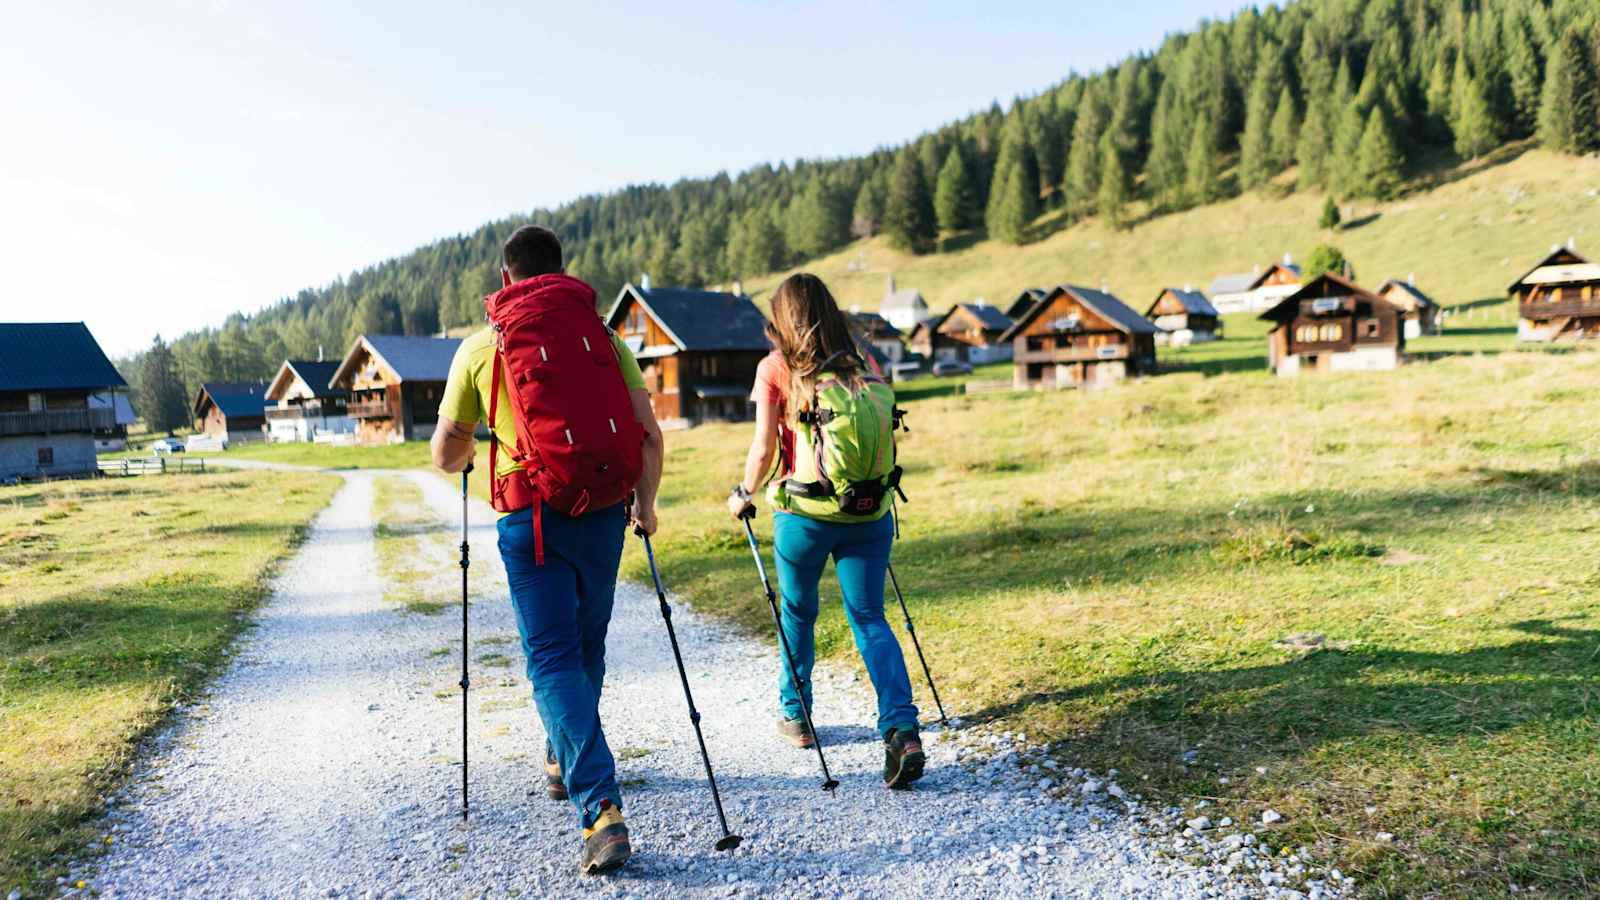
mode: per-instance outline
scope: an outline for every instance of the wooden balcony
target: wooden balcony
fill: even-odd
[[[392,414],[390,407],[385,399],[380,398],[371,400],[352,401],[347,404],[346,414],[354,418],[366,419],[377,418],[390,418]]]
[[[1129,344],[1109,344],[1096,347],[1079,347],[1073,346],[1046,348],[1035,350],[1025,350],[1015,355],[1014,361],[1021,363],[1060,363],[1126,360],[1130,357]]]
[[[1587,300],[1579,299],[1563,299],[1552,302],[1548,300],[1525,301],[1520,304],[1519,313],[1522,319],[1537,320],[1544,320],[1579,317],[1583,318],[1600,317],[1600,295]]]
[[[18,412],[0,413],[0,436],[88,432],[113,429],[116,425],[114,409],[92,409],[45,410],[34,412]]]

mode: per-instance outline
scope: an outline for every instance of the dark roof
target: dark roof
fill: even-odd
[[[1515,290],[1530,276],[1536,271],[1546,266],[1555,265],[1581,265],[1589,263],[1588,259],[1579,254],[1572,248],[1563,245],[1556,247],[1545,257],[1521,276],[1508,287],[1508,292]]]
[[[1219,316],[1218,312],[1202,292],[1176,288],[1166,288],[1160,293],[1147,311],[1147,318],[1154,312],[1155,306],[1168,291],[1179,299],[1186,313],[1192,315]]]
[[[225,382],[207,382],[202,384],[194,406],[196,415],[201,414],[203,403],[207,398],[228,418],[255,418],[264,417],[268,403],[265,399],[266,384],[262,382],[231,383]]]
[[[620,315],[631,295],[668,334],[681,351],[767,351],[771,347],[765,335],[766,319],[750,298],[723,292],[653,287],[647,290],[628,284],[623,287],[606,318],[607,327],[617,328],[621,321]]]
[[[974,304],[962,303],[957,306],[976,318],[986,330],[1004,331],[1012,325],[1013,319],[997,308],[984,304]]]
[[[339,366],[339,361],[319,361],[287,360],[286,364],[311,388],[317,397],[336,397],[345,395],[345,391],[328,387]]]
[[[1330,282],[1344,292],[1342,296],[1348,296],[1371,303],[1394,307],[1390,302],[1344,277],[1328,271],[1316,277],[1263,313],[1258,318],[1262,320],[1277,322],[1281,324],[1285,322],[1284,314],[1289,312],[1291,307],[1298,311],[1298,305],[1302,300],[1328,296],[1318,292],[1324,282]]]
[[[1048,290],[1041,288],[1026,288],[1017,296],[1005,311],[1006,315],[1013,320],[1019,318],[1027,313],[1033,305],[1048,294]]]
[[[1391,286],[1397,287],[1403,290],[1415,299],[1419,305],[1432,306],[1439,305],[1409,281],[1398,279],[1389,279],[1379,286],[1375,293],[1382,295],[1385,290]]]
[[[1254,278],[1248,288],[1253,289],[1261,285],[1273,272],[1276,269],[1282,268],[1291,272],[1298,278],[1301,274],[1301,268],[1297,263],[1272,263],[1267,266]]]
[[[879,338],[901,338],[901,331],[877,312],[853,312],[848,315],[868,337]]]
[[[0,323],[0,391],[91,390],[127,386],[125,382],[82,322],[69,323]]]
[[[1046,308],[1058,292],[1068,294],[1107,320],[1114,328],[1129,334],[1158,334],[1162,331],[1114,296],[1106,292],[1074,285],[1063,284],[1058,286],[1030,309],[1026,315],[1019,319],[1002,335],[1001,340],[1011,340]]]
[[[1209,286],[1209,293],[1213,296],[1228,294],[1241,293],[1249,290],[1259,274],[1255,272],[1228,274],[1217,276]]]
[[[372,350],[401,381],[446,381],[451,364],[461,339],[418,336],[379,335],[363,335],[362,338]],[[335,366],[336,373],[343,366]]]

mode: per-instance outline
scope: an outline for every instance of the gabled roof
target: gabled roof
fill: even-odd
[[[206,406],[215,405],[225,417],[254,418],[264,417],[267,404],[265,397],[266,385],[262,382],[231,383],[227,382],[206,382],[201,385],[193,407],[196,417],[204,416]]]
[[[985,303],[960,303],[954,309],[959,309],[972,316],[981,324],[984,329],[1003,332],[1012,325],[1013,319],[998,309]]]
[[[1250,290],[1260,273],[1252,272],[1219,275],[1210,285],[1207,292],[1212,296],[1241,293]]]
[[[286,360],[268,386],[266,393],[266,399],[275,401],[281,399],[298,377],[309,387],[316,398],[335,398],[345,396],[348,392],[329,386],[341,366],[339,362],[329,361]]]
[[[890,292],[885,294],[880,303],[880,312],[884,312],[913,309],[919,304],[926,308],[926,302],[918,290],[910,288]]]
[[[1546,268],[1587,267],[1592,265],[1590,261],[1572,249],[1565,246],[1558,246],[1536,265],[1511,284],[1508,288],[1508,293],[1527,283],[1549,283],[1559,278],[1544,277],[1534,280],[1535,274]],[[1588,280],[1596,275],[1584,273],[1584,276],[1576,277],[1571,280]],[[1560,276],[1561,272],[1549,273]]]
[[[68,323],[0,323],[0,391],[95,390],[128,386],[82,322]]]
[[[1002,342],[1011,340],[1031,323],[1061,294],[1067,294],[1102,317],[1116,329],[1129,334],[1157,334],[1162,331],[1114,296],[1106,292],[1075,285],[1064,284],[1058,286],[1039,301],[1021,318],[1016,320],[1001,338]]]
[[[1438,304],[1420,290],[1411,282],[1399,279],[1388,279],[1374,292],[1381,296],[1391,287],[1397,288],[1409,295],[1418,306],[1437,306]]]
[[[459,338],[440,338],[420,336],[380,335],[360,335],[327,382],[330,387],[349,383],[354,376],[359,351],[364,349],[388,370],[394,373],[398,382],[413,381],[446,381],[452,360],[461,342]]]
[[[1246,289],[1251,290],[1261,286],[1276,270],[1282,269],[1291,273],[1298,279],[1302,270],[1298,264],[1288,263],[1274,263],[1269,265],[1255,277]]]
[[[621,324],[623,313],[630,298],[644,309],[669,336],[680,351],[768,351],[771,346],[765,335],[766,318],[748,297],[721,292],[653,287],[646,290],[628,283],[622,288],[613,306],[606,316],[606,324],[614,330]]]
[[[1395,308],[1393,304],[1374,293],[1361,287],[1343,276],[1329,272],[1318,276],[1293,293],[1285,297],[1277,304],[1260,315],[1259,319],[1281,323],[1293,318],[1292,314],[1302,300],[1328,296],[1324,291],[1327,286],[1332,286],[1341,292],[1338,296],[1348,296],[1375,304]]]
[[[1202,292],[1176,288],[1166,288],[1159,293],[1145,314],[1148,319],[1154,314],[1155,307],[1166,294],[1170,292],[1179,300],[1186,313],[1191,315],[1218,316],[1218,312]]]
[[[1045,288],[1026,288],[1015,298],[1005,311],[1006,315],[1013,320],[1022,317],[1037,302],[1049,293]]]
[[[878,313],[872,312],[853,312],[848,315],[868,338],[899,338],[903,335],[899,329]]]

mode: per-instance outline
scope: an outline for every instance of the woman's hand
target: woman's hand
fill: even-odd
[[[731,515],[737,520],[754,516],[756,509],[754,500],[747,492],[743,492],[741,487],[734,490],[728,497],[727,506]]]

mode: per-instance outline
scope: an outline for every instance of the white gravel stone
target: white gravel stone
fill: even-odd
[[[573,809],[542,797],[543,732],[520,667],[490,668],[475,662],[469,703],[472,818],[460,819],[459,607],[435,616],[407,614],[382,600],[370,519],[374,477],[390,474],[413,479],[448,531],[427,549],[440,574],[429,588],[445,600],[460,596],[454,532],[462,508],[454,484],[429,473],[341,472],[346,482],[276,579],[273,593],[207,697],[148,743],[127,785],[108,801],[118,841],[77,866],[104,896],[167,898],[353,896],[425,898],[502,897],[901,896],[1147,898],[1178,900],[1257,894],[1245,882],[1157,854],[1166,824],[1144,835],[1150,820],[1093,805],[1105,782],[1072,768],[1084,781],[1080,799],[1041,798],[1015,756],[1027,737],[927,730],[928,774],[912,792],[885,792],[870,686],[826,665],[816,671],[816,714],[838,792],[823,793],[813,754],[788,747],[772,729],[778,661],[772,649],[675,603],[674,620],[731,827],[747,839],[736,853],[711,848],[719,832],[654,592],[633,583],[620,586],[609,636],[603,716],[618,766],[636,857],[621,873],[598,881],[577,876],[578,834]],[[473,657],[516,654],[516,628],[495,546],[495,516],[484,503],[472,501]],[[751,565],[749,591],[761,588]],[[887,821],[896,839],[880,840]]]
[[[1210,818],[1206,816],[1200,816],[1188,820],[1186,824],[1191,829],[1197,832],[1207,830],[1212,827],[1212,822]]]
[[[1283,820],[1283,816],[1275,810],[1269,808],[1262,813],[1261,820],[1263,825],[1271,825]]]

